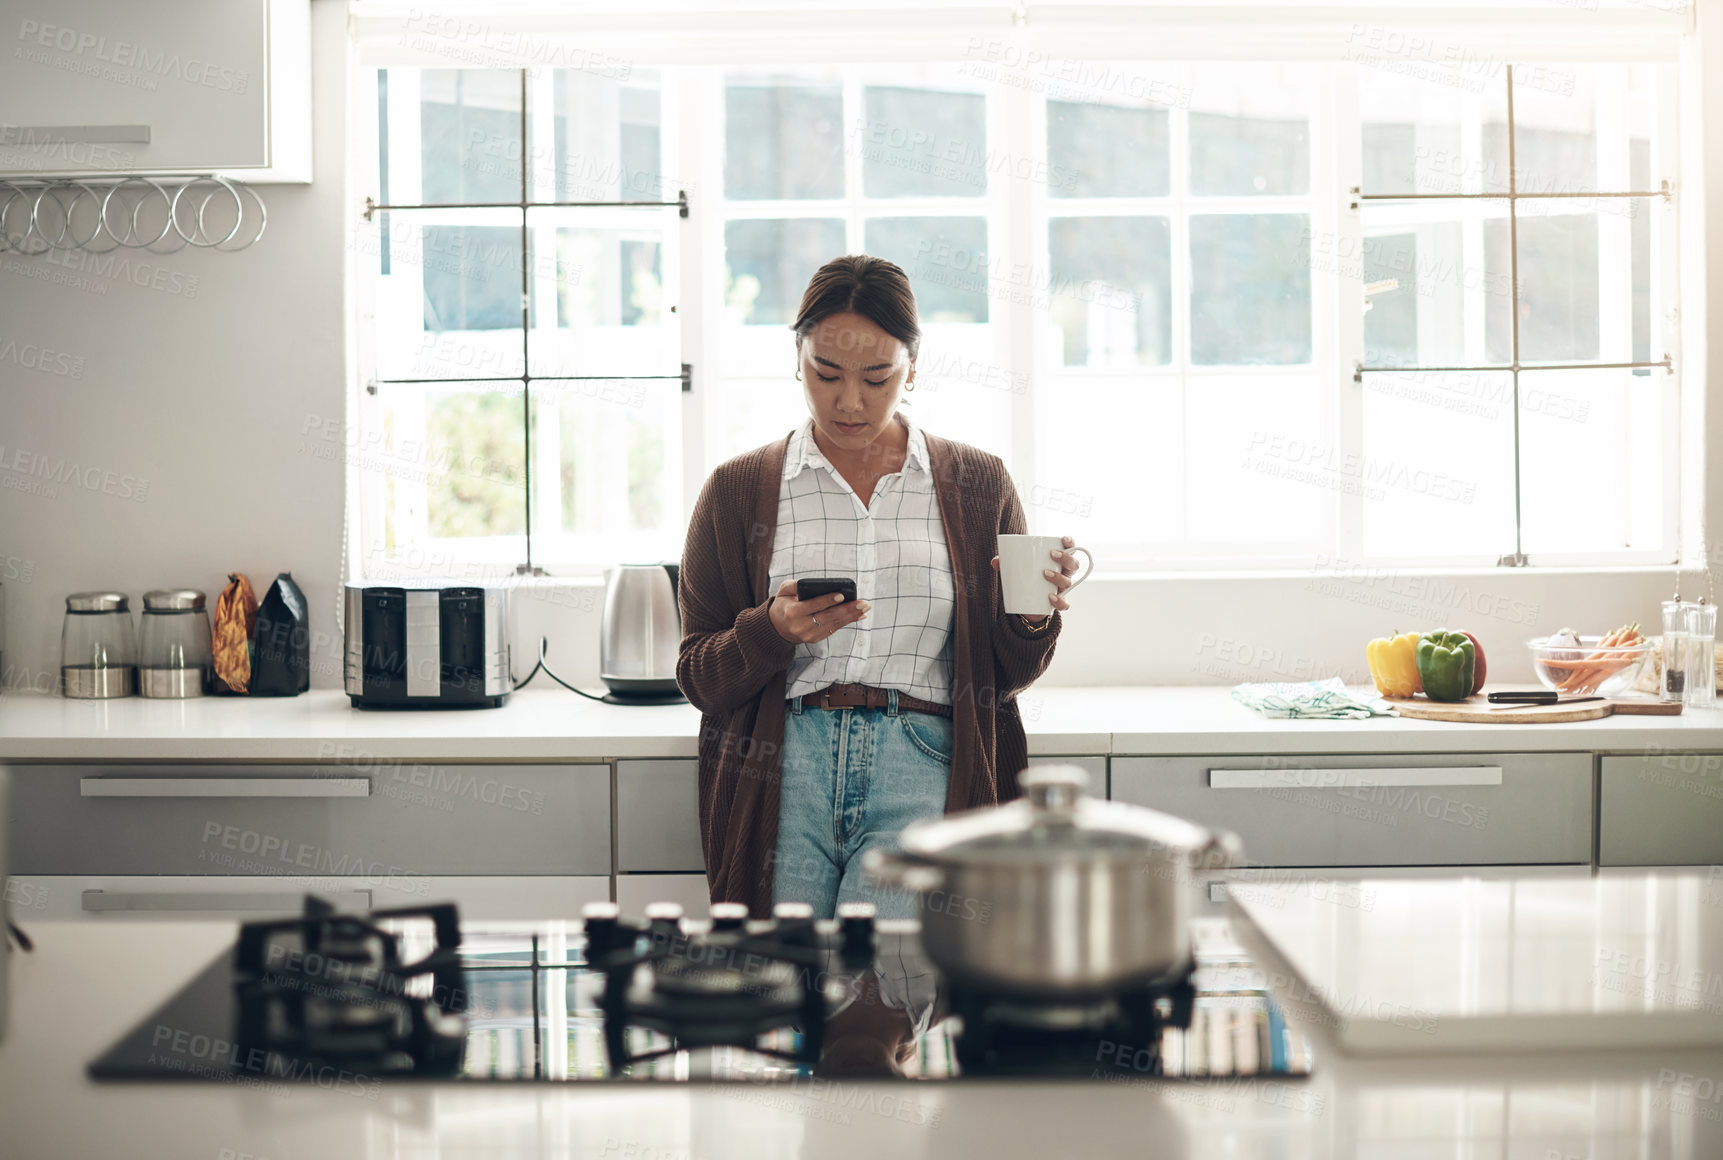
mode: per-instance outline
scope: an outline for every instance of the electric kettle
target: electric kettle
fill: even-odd
[[[601,634],[600,677],[611,692],[604,699],[613,703],[666,704],[684,701],[674,677],[682,629],[677,601],[678,563],[643,565],[619,565],[607,570]]]

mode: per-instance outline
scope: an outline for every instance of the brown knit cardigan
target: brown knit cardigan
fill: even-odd
[[[690,521],[677,589],[683,629],[676,675],[680,688],[703,715],[699,741],[699,798],[704,858],[711,900],[744,902],[755,916],[769,915],[778,818],[787,670],[796,646],[780,636],[767,613],[774,594],[767,590],[787,437],[719,465],[705,484]],[[998,534],[1026,532],[1024,509],[999,457],[928,433],[926,441],[957,594],[952,644],[954,749],[946,812],[1008,801],[1019,796],[1017,775],[1026,765],[1028,747],[1014,696],[1038,677],[1050,662],[1061,624],[1057,612],[1047,630],[1032,634],[1017,616],[1003,613],[997,574],[990,566]]]

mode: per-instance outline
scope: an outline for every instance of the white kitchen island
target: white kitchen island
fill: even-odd
[[[1135,1157],[1266,1160],[1469,1158],[1707,1160],[1723,1155],[1723,1052],[1671,1052],[1350,1062],[1320,1055],[1310,1079],[1218,1083],[1033,1081],[933,1083],[825,1081],[789,1086],[697,1086],[398,1084],[344,1091],[290,1084],[274,1090],[195,1083],[93,1083],[83,1066],[172,993],[234,937],[227,923],[96,924],[33,922],[37,951],[13,958],[11,1026],[0,1048],[0,1151],[10,1160],[124,1156],[131,1160],[314,1160],[523,1156],[665,1160],[887,1158]]]

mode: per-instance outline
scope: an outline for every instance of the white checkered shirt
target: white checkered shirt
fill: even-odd
[[[854,577],[859,598],[872,604],[868,616],[819,642],[797,644],[787,674],[786,697],[805,695],[839,682],[890,688],[940,704],[951,704],[952,648],[955,602],[953,573],[923,432],[899,412],[909,435],[904,469],[880,479],[866,507],[816,446],[811,419],[790,438],[785,455],[776,532],[770,566],[770,591],[775,593],[786,578]]]

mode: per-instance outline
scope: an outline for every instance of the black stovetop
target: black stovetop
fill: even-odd
[[[1235,1077],[1295,1078],[1309,1073],[1310,1049],[1270,1002],[1263,979],[1215,918],[1195,924],[1194,1001],[1186,1000],[1188,1027],[1158,1026],[1134,1038],[1104,1028],[1036,1030],[1007,1020],[986,1042],[963,1026],[978,1024],[989,1003],[948,987],[921,955],[915,923],[870,924],[864,953],[839,922],[808,923],[797,942],[803,968],[791,971],[753,951],[784,931],[755,922],[722,963],[687,955],[688,939],[679,940],[675,969],[643,953],[644,965],[617,958],[601,936],[594,955],[612,970],[588,962],[589,941],[581,922],[456,924],[451,907],[441,913],[377,919],[398,945],[379,955],[371,927],[307,938],[294,922],[245,926],[240,940],[88,1067],[98,1080],[197,1080],[261,1086],[299,1082],[362,1091],[394,1079],[571,1082],[793,1081],[822,1073],[820,1028],[808,1032],[807,1003],[833,1010],[865,983],[914,1022],[918,1032],[900,1067],[906,1079],[929,1081],[998,1077],[1184,1080]],[[732,1011],[710,985],[718,977],[765,1006],[782,1008],[759,1027],[710,1015]],[[824,1001],[797,990],[797,978],[816,980]],[[689,923],[697,951],[709,926]]]

